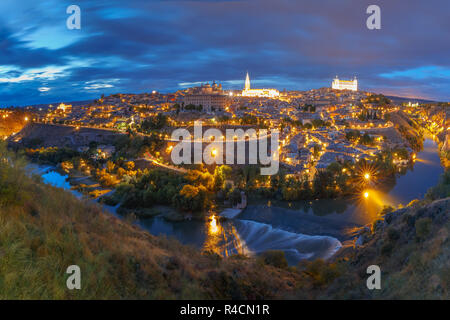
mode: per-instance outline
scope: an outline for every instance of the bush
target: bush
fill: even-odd
[[[434,200],[443,198],[448,197],[450,196],[450,170],[447,170],[440,178],[439,184],[433,187],[428,190],[425,196],[426,199],[430,200]]]
[[[432,221],[430,218],[426,217],[427,218],[422,218],[416,221],[415,225],[416,231],[416,237],[420,240],[422,240],[426,238],[429,234],[431,230],[431,227]]]
[[[278,268],[286,268],[288,267],[288,263],[285,257],[285,255],[284,251],[278,250],[270,250],[261,254],[260,258],[262,259],[265,264],[271,265]]]
[[[397,230],[393,228],[389,228],[387,232],[388,239],[391,241],[395,241],[399,239],[400,237],[400,232]]]
[[[304,267],[304,272],[313,278],[313,286],[323,286],[331,283],[335,279],[341,275],[338,269],[337,264],[333,263],[328,263],[321,259],[317,259],[313,261],[304,261],[300,262],[299,266],[300,268]]]
[[[402,220],[406,225],[407,223],[408,227],[413,227],[415,223],[415,217],[410,214],[405,214],[402,216]]]
[[[386,256],[390,255],[392,251],[394,246],[393,245],[392,243],[388,242],[387,242],[383,244],[381,248],[381,254]]]
[[[384,216],[385,215],[394,211],[395,209],[394,207],[387,205],[385,205],[380,213],[380,215]]]

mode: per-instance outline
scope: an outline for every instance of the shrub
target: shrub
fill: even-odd
[[[381,215],[383,216],[394,211],[395,209],[394,207],[387,205],[385,205],[382,210],[380,214]]]
[[[420,240],[422,240],[427,237],[431,230],[431,227],[432,221],[430,218],[426,217],[424,218],[422,218],[416,221],[415,225],[416,233],[416,237]]]
[[[313,261],[304,261],[300,263],[299,267],[303,267],[305,268],[304,272],[313,278],[313,286],[323,286],[331,283],[335,279],[341,275],[338,269],[337,264],[333,263],[328,263],[321,259],[317,259]]]
[[[387,232],[388,239],[391,241],[395,241],[399,239],[400,237],[400,232],[397,230],[393,228],[389,228]]]
[[[414,217],[410,214],[405,214],[402,216],[402,220],[406,225],[407,223],[408,227],[413,227],[415,223],[415,217]]]
[[[381,248],[381,254],[386,256],[390,255],[392,251],[394,246],[393,245],[391,242],[387,242],[383,244]]]
[[[260,258],[264,261],[265,264],[271,265],[278,268],[286,268],[288,267],[288,263],[285,257],[285,255],[284,251],[278,250],[270,250],[263,253],[262,253]]]

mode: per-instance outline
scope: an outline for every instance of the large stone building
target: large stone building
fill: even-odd
[[[192,95],[187,95],[182,98],[183,106],[185,107],[189,105],[200,106],[202,107],[202,111],[210,112],[217,111],[223,111],[227,105],[228,101],[228,96],[219,94],[196,94]]]
[[[186,89],[182,94],[181,101],[183,108],[189,105],[200,106],[202,107],[202,111],[210,112],[219,111],[223,111],[229,103],[229,99],[227,95],[225,95],[220,84],[213,83],[212,85],[208,84],[203,84],[198,87],[194,87]]]
[[[358,81],[356,78],[356,77],[352,80],[341,80],[336,76],[332,83],[332,89],[341,90],[345,90],[358,91]]]

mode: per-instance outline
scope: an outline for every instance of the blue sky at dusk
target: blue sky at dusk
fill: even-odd
[[[345,78],[359,77],[361,89],[393,95],[450,101],[450,2],[446,0],[398,0],[394,1],[360,0],[274,0],[216,1],[130,0],[126,1],[82,0],[0,0],[0,106],[21,105],[93,99],[103,94],[150,92],[154,90],[167,92],[213,80],[222,83],[225,89],[239,89],[243,87],[245,72],[249,71],[253,87],[274,87],[279,89],[302,90],[329,86],[336,75]],[[366,7],[374,3],[381,7],[382,30],[368,30],[366,26]],[[66,9],[71,3],[81,7],[81,30],[67,30],[66,25]]]

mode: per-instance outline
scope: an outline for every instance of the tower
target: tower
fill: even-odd
[[[245,83],[245,87],[244,90],[250,90],[250,80],[248,72],[247,71]]]

